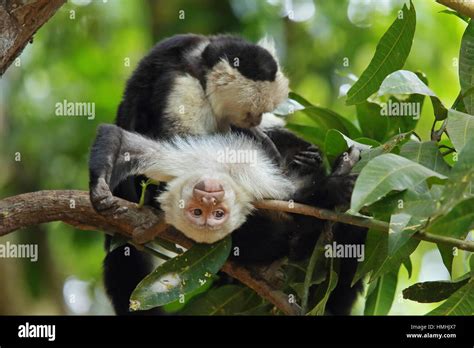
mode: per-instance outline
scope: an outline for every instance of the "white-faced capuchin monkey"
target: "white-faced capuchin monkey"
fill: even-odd
[[[327,175],[318,149],[281,127],[264,129],[281,154],[282,162],[277,166],[271,156],[272,152],[261,145],[252,133],[245,130],[237,131],[222,135],[176,137],[166,140],[154,140],[125,131],[114,125],[100,126],[90,157],[90,188],[91,200],[95,206],[104,199],[116,204],[112,191],[122,180],[131,175],[143,174],[156,180],[168,182],[165,191],[155,197],[165,214],[166,221],[197,242],[212,243],[231,233],[233,246],[239,250],[238,256],[233,256],[237,262],[250,265],[266,264],[285,256],[296,261],[309,257],[324,226],[324,222],[315,218],[294,214],[273,214],[263,211],[252,211],[251,201],[265,198],[276,199],[293,199],[298,202],[329,209],[349,203],[355,177],[349,172],[358,159],[358,151],[354,149],[337,160],[331,173]],[[129,298],[137,284],[147,273],[145,256],[135,251],[136,255],[132,258],[121,258],[121,269],[105,269],[106,286],[117,314],[128,314]],[[333,314],[348,314],[361,286],[360,282],[351,288],[351,281],[357,267],[357,259],[342,259],[339,268],[339,281],[328,302],[327,311]],[[362,244],[366,235],[363,230],[352,226],[336,224],[333,228],[335,242],[343,244]],[[242,154],[256,154],[245,157],[245,161],[225,156],[240,150]]]
[[[172,36],[157,43],[140,62],[128,81],[117,113],[116,124],[121,128],[141,134],[153,139],[163,140],[178,135],[204,135],[229,132],[232,127],[250,129],[257,139],[272,151],[272,157],[279,159],[279,154],[274,145],[259,128],[263,113],[272,111],[288,97],[288,80],[281,70],[272,41],[264,39],[256,45],[236,36],[226,35],[206,36],[190,34]],[[151,266],[146,257],[132,246],[126,246],[130,253],[125,253],[125,247],[119,247],[108,253],[104,261],[104,276],[106,287],[110,293],[116,291],[113,302],[118,313],[128,312],[128,298],[134,286],[147,274],[151,271]],[[135,202],[139,200],[143,176],[132,176],[120,183],[113,191],[114,195]],[[145,204],[160,207],[154,197],[162,191],[162,186],[149,185],[145,195]],[[99,201],[93,203],[100,212],[114,212],[116,208],[113,204],[113,200],[104,200],[99,197]],[[106,236],[106,249],[110,250],[111,238]]]

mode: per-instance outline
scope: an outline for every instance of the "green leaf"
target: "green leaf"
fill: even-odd
[[[347,120],[339,114],[329,109],[322,107],[313,105],[303,97],[293,92],[290,92],[290,98],[297,102],[305,108],[300,111],[304,113],[320,126],[327,130],[332,129],[336,129],[347,135],[350,135],[350,130],[354,130],[355,126],[354,126]],[[357,136],[360,136],[360,132],[358,132]]]
[[[422,182],[432,178],[438,181],[446,179],[446,176],[435,172],[417,163],[400,156],[393,154],[385,154],[372,159],[362,170],[356,182],[352,196],[350,212],[356,213],[363,207],[371,204],[377,201],[392,191],[401,191],[406,189],[415,187]]]
[[[469,282],[469,278],[456,282],[444,281],[431,281],[419,283],[413,285],[403,290],[403,298],[422,303],[429,303],[438,302],[446,299],[463,286]]]
[[[474,87],[474,23],[472,20],[467,26],[463,35],[461,43],[459,58],[459,76],[461,88],[461,93],[466,93],[470,88]],[[470,95],[463,98],[464,104],[468,113],[472,115],[474,112],[474,95]]]
[[[363,102],[356,105],[357,116],[363,135],[375,139],[378,141],[382,141],[385,139],[388,129],[389,122],[387,117],[381,116],[381,107],[379,104],[368,102]]]
[[[297,111],[304,109],[304,108],[305,107],[295,100],[290,98],[286,100],[275,109],[272,113],[276,115],[283,116],[292,114]]]
[[[428,315],[467,315],[469,316],[474,315],[474,279],[471,278],[470,281],[459,289],[452,295],[442,304],[427,314]]]
[[[471,273],[471,277],[473,277],[474,279],[474,253],[471,253],[469,261],[470,269]]]
[[[385,143],[377,147],[372,148],[367,151],[362,151],[361,155],[361,159],[359,161],[355,166],[352,171],[352,172],[356,173],[360,173],[362,169],[368,162],[374,158],[383,154],[392,152],[398,150],[399,146],[403,144],[409,140],[411,132],[407,132],[409,133],[404,133],[398,134],[393,137]]]
[[[438,97],[419,76],[423,77],[420,73],[416,74],[413,72],[406,70],[398,70],[387,76],[382,83],[378,92],[378,96],[391,95],[407,95],[416,94],[430,97],[432,102],[436,118],[439,120],[446,118],[447,110]],[[401,103],[406,102],[408,106],[410,102],[406,100],[407,101],[400,101]],[[421,106],[419,111],[418,118],[421,113]]]
[[[392,214],[390,222],[390,230],[388,244],[388,254],[391,255],[398,251],[405,243],[409,241],[412,235],[420,229],[423,225],[423,219],[419,217],[402,213],[400,214]]]
[[[148,246],[155,249],[157,248],[157,246],[161,247],[165,249],[174,253],[179,254],[183,253],[183,248],[179,247],[174,243],[168,241],[158,237],[154,237],[156,238],[152,241],[146,244]]]
[[[452,276],[452,269],[454,258],[454,248],[438,242],[437,247],[441,255],[443,263],[445,266],[450,275]]]
[[[454,238],[463,239],[467,236],[468,232],[474,227],[474,196],[460,202],[456,205],[445,215],[435,219],[432,223],[430,223],[426,230],[431,233],[439,235],[449,236]]]
[[[346,104],[351,105],[363,102],[370,96],[377,91],[384,78],[391,73],[402,68],[409,54],[413,40],[416,24],[416,14],[414,6],[411,2],[409,10],[405,4],[397,18],[382,37],[377,46],[374,56],[366,69],[355,84],[351,88],[348,92],[347,97]]]
[[[441,194],[442,186],[433,186],[429,188],[426,182],[424,182],[414,188],[405,190],[407,191],[393,193],[381,200],[371,205],[368,209],[371,212],[380,215],[387,212],[389,215],[398,214],[407,214],[411,216],[424,217],[430,217],[437,211]]]
[[[328,273],[329,275],[325,281],[318,287],[317,292],[318,292],[317,297],[321,298],[319,302],[316,305],[311,311],[306,314],[310,315],[316,315],[321,316],[325,314],[325,308],[330,295],[335,288],[337,284],[338,280],[338,275],[333,269],[333,258],[330,258],[329,267]]]
[[[448,112],[448,116],[447,131],[452,142],[456,150],[460,152],[468,140],[470,138],[474,137],[474,116],[454,110],[450,109]]]
[[[383,81],[378,91],[378,96],[391,95],[395,95],[418,94],[428,96],[437,96],[415,73],[407,70],[398,70],[388,75]]]
[[[367,235],[365,249],[365,259],[359,264],[355,275],[352,281],[352,286],[365,276],[366,274],[371,273],[369,282],[372,282],[381,276],[399,269],[402,262],[408,262],[405,260],[409,260],[409,256],[415,251],[420,241],[416,239],[411,238],[402,246],[392,254],[388,254],[388,234],[369,230]]]
[[[323,279],[327,284],[328,276],[332,270],[332,257],[329,263],[327,262],[327,258],[325,255],[325,247],[324,243],[325,239],[325,234],[321,233],[311,255],[306,269],[305,276],[301,293],[301,306],[303,314],[307,311],[307,307],[309,300],[310,289],[313,283],[318,280]]]
[[[412,275],[412,263],[410,257],[409,257],[402,261],[402,263],[403,265],[407,271],[408,275],[409,280],[410,279]]]
[[[385,253],[385,258],[379,257],[379,262],[375,265],[370,277],[369,282],[371,282],[375,280],[379,277],[384,275],[396,269],[398,269],[404,260],[408,259],[411,254],[415,251],[419,244],[421,240],[410,238],[396,250],[392,254]]]
[[[311,143],[317,145],[324,152],[325,137],[326,131],[319,128],[305,125],[301,125],[293,123],[287,123],[285,128],[287,128],[303,138],[305,140]]]
[[[370,146],[361,143],[355,142],[357,141],[351,139],[335,129],[332,129],[327,132],[325,142],[325,149],[326,155],[331,163],[342,153],[352,146],[356,146],[358,149],[365,150],[369,150]]]
[[[211,245],[205,244],[197,244],[184,253],[170,260],[159,266],[150,274],[141,281],[131,295],[131,310],[145,310],[166,304],[177,300],[180,296],[191,292],[206,283],[223,265],[229,256],[231,249],[231,238],[228,237],[217,243]]]
[[[261,305],[263,301],[257,294],[247,287],[234,285],[225,285],[225,286],[214,288],[192,299],[179,314],[188,315],[237,315],[251,310]]]
[[[398,274],[398,269],[397,269],[379,278],[376,285],[374,290],[371,292],[366,301],[364,312],[364,315],[387,315],[389,312],[393,302],[395,295],[396,288],[397,284]]]
[[[364,251],[365,257],[363,261],[358,264],[357,270],[352,281],[351,286],[353,286],[361,279],[375,268],[382,263],[385,258],[387,254],[388,240],[388,234],[379,232],[380,231],[368,230],[366,240]]]
[[[442,204],[438,215],[447,214],[456,204],[465,199],[474,196],[474,138],[470,138],[457,157],[457,161],[455,161],[450,173],[449,178],[445,185],[442,195]]]
[[[400,156],[404,157],[420,164],[427,168],[431,169],[435,171],[444,175],[448,175],[450,171],[450,167],[448,165],[444,160],[437,146],[436,142],[431,141],[425,142],[419,142],[410,140],[401,147],[400,152]]]

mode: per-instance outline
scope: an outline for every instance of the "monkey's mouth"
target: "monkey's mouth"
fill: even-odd
[[[193,223],[193,227],[199,230],[215,231],[220,229],[223,226],[211,226],[207,224],[197,225],[198,224],[194,225]]]

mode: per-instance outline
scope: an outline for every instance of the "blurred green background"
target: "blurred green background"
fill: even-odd
[[[253,41],[267,34],[275,38],[283,67],[290,79],[292,89],[315,104],[330,108],[353,120],[355,116],[355,107],[345,107],[343,98],[339,98],[341,86],[349,82],[349,74],[359,75],[369,63],[379,39],[395,18],[404,0],[348,0],[342,1],[314,0],[167,0],[112,0],[88,1],[71,0],[38,32],[15,64],[10,67],[1,80],[0,123],[0,198],[21,193],[45,189],[88,189],[87,159],[89,147],[99,123],[113,121],[127,79],[140,59],[158,40],[174,34],[191,32],[204,34],[237,33]],[[62,223],[53,223],[23,230],[2,238],[0,242],[36,243],[40,246],[38,262],[14,259],[0,259],[0,314],[112,314],[111,308],[105,296],[101,280],[101,265],[104,254],[102,233],[76,230]],[[439,13],[444,7],[430,0],[413,0],[418,15],[415,40],[405,69],[426,72],[431,87],[446,105],[451,105],[459,92],[457,61],[461,37],[466,24],[454,16]],[[412,257],[413,275],[410,280],[404,267],[400,271],[396,298],[390,314],[423,314],[437,305],[416,303],[401,299],[401,289],[418,281],[449,279],[438,252],[433,245],[422,243]],[[95,103],[95,118],[79,117],[59,117],[55,115],[55,104],[62,101]],[[422,137],[427,140],[433,116],[430,103],[426,103],[417,130]],[[455,259],[453,277],[462,274],[462,252]],[[359,305],[353,313],[361,313],[363,307]],[[17,153],[21,153],[21,161],[14,160]]]

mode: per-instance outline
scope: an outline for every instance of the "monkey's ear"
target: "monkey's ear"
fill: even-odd
[[[276,50],[275,46],[275,42],[273,38],[267,35],[262,38],[261,38],[257,44],[258,45],[263,48],[267,50],[273,57],[278,64],[278,59]]]

